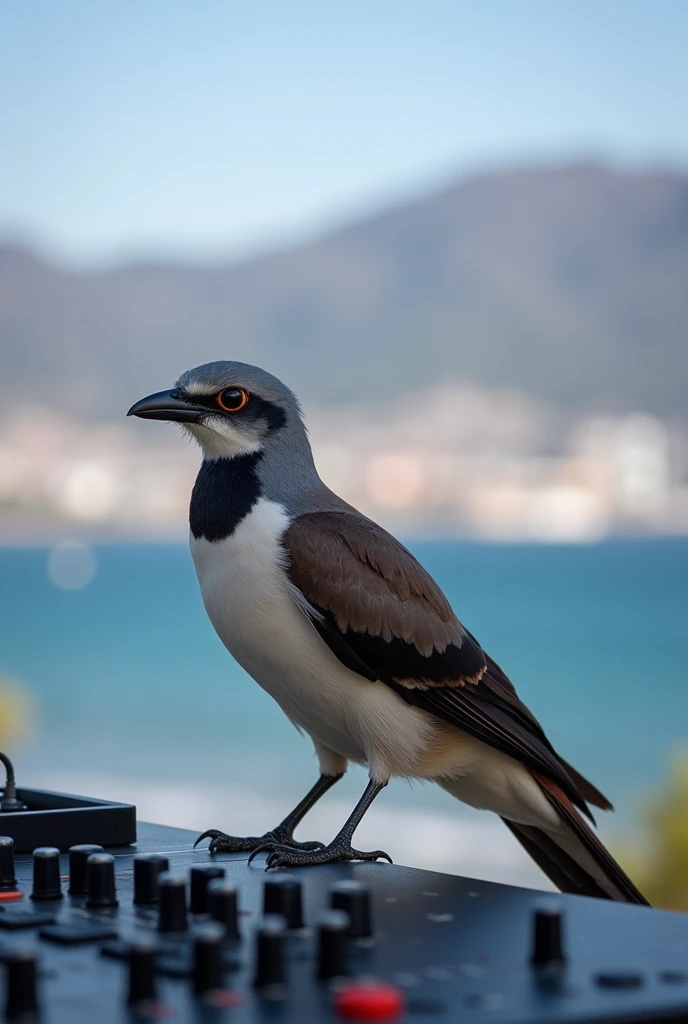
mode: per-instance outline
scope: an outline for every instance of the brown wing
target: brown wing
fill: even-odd
[[[479,681],[485,669],[486,659],[479,645],[459,622],[439,587],[406,548],[376,524],[355,512],[318,512],[301,515],[292,522],[283,539],[290,557],[290,578],[316,612],[312,622],[343,662],[368,678],[389,681],[406,688],[455,687]]]
[[[551,745],[537,720],[519,698],[510,680],[457,619],[442,592],[407,549],[370,520],[353,512],[314,512],[294,519],[283,539],[290,557],[290,579],[311,605],[313,625],[343,664],[370,680],[380,680],[393,687],[408,703],[423,709],[555,781],[578,808],[591,817],[579,785],[589,790],[584,795],[600,806],[610,806],[603,796],[576,773],[573,778]]]

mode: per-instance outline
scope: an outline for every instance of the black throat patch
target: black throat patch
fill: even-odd
[[[261,491],[257,468],[263,453],[256,452],[232,458],[220,458],[203,461],[192,491],[189,516],[191,533],[195,539],[203,538],[212,542],[221,541],[232,535],[238,525],[249,513],[260,497]]]

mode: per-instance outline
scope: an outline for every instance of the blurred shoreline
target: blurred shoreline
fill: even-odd
[[[622,415],[566,415],[520,393],[450,382],[380,403],[308,408],[306,418],[319,472],[326,483],[357,508],[397,534],[424,539],[591,543],[609,537],[688,536],[688,423],[640,412]],[[31,406],[17,406],[0,421],[0,543],[47,544],[71,537],[92,541],[181,541],[186,537],[188,500],[200,460],[198,448],[166,425],[85,422]]]
[[[52,523],[45,528],[27,530],[0,530],[0,551],[37,551],[49,553],[67,546],[75,546],[87,548],[188,548],[188,530],[157,537],[124,533],[76,530],[67,528],[63,529]],[[649,541],[669,544],[686,540],[686,532],[663,533],[619,532],[584,540],[537,538],[499,538],[459,535],[439,532],[416,530],[411,532],[397,532],[398,537],[407,547],[419,543],[451,543],[483,545],[497,549],[519,549],[538,546],[566,549],[582,547],[594,547]]]

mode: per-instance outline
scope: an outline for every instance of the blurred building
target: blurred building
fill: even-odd
[[[688,432],[685,425],[642,414],[619,417],[574,418],[558,414],[517,393],[491,391],[456,382],[374,404],[309,410],[308,422],[319,469],[324,480],[353,504],[398,532],[415,535],[555,542],[591,542],[615,534],[688,534]],[[177,431],[161,425],[78,423],[34,407],[20,407],[7,417],[0,430],[0,540],[51,540],[74,536],[182,539],[186,532],[188,498],[200,457],[195,446],[180,439]]]

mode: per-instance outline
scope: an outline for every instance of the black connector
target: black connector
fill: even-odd
[[[0,812],[7,812],[7,813],[26,810],[26,806],[22,801],[17,798],[16,781],[14,769],[9,757],[0,751],[0,762],[4,765],[6,772],[6,782],[3,794],[0,798]]]

